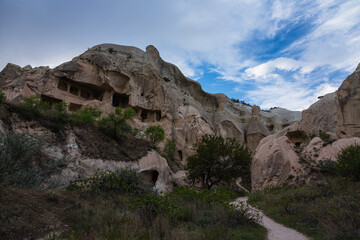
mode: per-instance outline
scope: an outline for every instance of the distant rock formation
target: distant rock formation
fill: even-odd
[[[338,153],[344,148],[353,144],[360,144],[360,63],[354,73],[347,77],[336,92],[325,95],[307,109],[302,112],[302,119],[299,124],[295,124],[286,128],[279,133],[268,136],[260,141],[256,149],[252,165],[252,185],[253,189],[261,189],[269,185],[281,185],[287,183],[293,183],[304,181],[304,176],[311,176],[311,168],[315,167],[320,160],[329,160],[336,161]],[[330,143],[325,142],[318,137],[313,138],[310,142],[309,134],[321,134],[326,135]]]
[[[223,94],[210,94],[203,91],[199,83],[184,76],[176,66],[162,60],[155,46],[148,46],[145,52],[137,48],[110,44],[103,44],[93,47],[79,56],[53,69],[46,67],[31,68],[29,65],[21,69],[18,65],[8,64],[0,74],[0,90],[6,94],[8,101],[15,103],[19,102],[25,97],[37,94],[44,100],[53,104],[62,100],[69,104],[68,111],[76,111],[87,105],[96,106],[105,113],[111,112],[116,107],[133,107],[136,111],[136,116],[131,125],[143,131],[150,125],[159,125],[166,130],[166,139],[173,139],[177,145],[176,158],[184,162],[188,156],[194,153],[194,147],[201,139],[204,134],[213,134],[225,137],[232,137],[247,145],[254,151],[259,141],[268,134],[277,132],[290,123],[299,121],[301,117],[300,112],[294,112],[283,109],[276,109],[265,111],[256,110],[257,118],[253,120],[251,108],[241,103],[235,103]]]

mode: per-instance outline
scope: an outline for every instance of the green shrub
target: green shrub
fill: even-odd
[[[336,162],[329,159],[325,159],[327,160],[321,160],[317,163],[317,167],[319,167],[321,173],[325,174],[334,175],[336,172]]]
[[[21,112],[24,117],[28,119],[32,119],[38,117],[43,113],[50,110],[51,107],[49,103],[44,101],[42,101],[40,100],[38,95],[34,95],[27,98],[24,98],[24,102],[20,103],[19,105],[20,109],[21,109],[25,110]]]
[[[148,138],[153,146],[154,146],[159,142],[164,140],[164,134],[165,134],[164,130],[161,126],[157,125],[153,126],[148,127],[145,131],[145,134]]]
[[[136,170],[128,168],[120,169],[112,172],[108,171],[101,174],[97,174],[93,177],[88,179],[75,181],[71,183],[68,187],[69,190],[83,190],[93,192],[106,192],[131,193],[137,194],[145,192],[147,186],[144,181],[143,178]]]
[[[100,117],[102,112],[97,108],[92,106],[87,106],[82,109],[70,115],[70,120],[72,124],[77,125],[94,125],[95,121],[95,119]]]
[[[336,170],[338,175],[342,177],[357,181],[360,181],[360,145],[350,145],[342,150],[338,155],[337,157]]]
[[[168,140],[165,145],[163,152],[163,155],[168,161],[173,162],[175,159],[176,144],[175,143],[173,140]]]
[[[196,150],[196,154],[188,158],[186,167],[188,179],[195,183],[200,182],[210,190],[215,185],[224,182],[229,184],[234,183],[237,178],[241,177],[243,181],[242,183],[248,186],[250,185],[250,175],[251,155],[248,150],[234,139],[225,139],[219,136],[207,135],[202,137],[202,141],[198,146]]]
[[[128,120],[132,119],[135,115],[135,110],[132,108],[128,108],[124,109],[120,108],[116,108],[114,113],[109,113],[107,117],[101,118],[98,122],[98,126],[107,133],[113,135],[113,137],[118,138],[119,136],[119,132],[126,130],[131,130],[131,128],[127,122],[127,120]]]
[[[30,188],[36,188],[48,177],[53,173],[58,171],[64,166],[64,162],[61,160],[58,161],[50,159],[45,159],[40,152],[44,145],[44,141],[42,139],[38,140],[23,134],[17,134],[11,133],[6,135],[0,135],[0,182],[6,185]]]
[[[68,104],[66,102],[62,101],[60,102],[55,104],[54,107],[54,112],[58,120],[59,121],[63,123],[67,123],[69,120],[70,115],[67,110],[68,108]]]
[[[2,103],[6,101],[6,97],[4,93],[2,92],[0,92],[0,103]]]

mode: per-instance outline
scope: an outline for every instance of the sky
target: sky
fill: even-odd
[[[164,61],[175,63],[186,76],[199,82],[205,91],[212,93],[225,93],[228,97],[238,99],[265,109],[272,107],[282,107],[292,110],[304,110],[316,101],[318,96],[335,91],[346,77],[352,73],[360,62],[360,0],[191,0],[152,0],[134,0],[130,1],[112,0],[0,0],[0,70],[9,62],[20,65],[45,66],[55,67],[69,60],[97,44],[106,43],[134,46],[144,50],[147,45],[155,45]]]

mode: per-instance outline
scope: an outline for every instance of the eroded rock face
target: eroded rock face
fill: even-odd
[[[301,129],[308,133],[319,132],[319,130],[332,133],[336,135],[338,139],[341,138],[360,137],[360,71],[358,66],[354,73],[347,77],[336,92],[325,95],[318,101],[302,112]]]
[[[94,47],[72,60],[52,69],[45,67],[32,68],[27,66],[23,68],[10,64],[0,73],[0,90],[6,93],[8,101],[15,103],[21,101],[22,98],[37,94],[44,100],[53,104],[62,100],[69,104],[69,111],[76,111],[87,105],[97,106],[105,114],[111,112],[116,107],[133,107],[136,111],[136,116],[131,125],[143,131],[151,125],[160,125],[166,132],[166,139],[173,139],[177,146],[177,159],[183,161],[194,152],[194,145],[199,142],[204,134],[213,134],[225,137],[233,137],[246,145],[246,130],[252,118],[251,108],[240,103],[234,103],[223,94],[210,94],[203,91],[199,83],[185,77],[177,67],[162,60],[156,48],[148,45],[145,52],[137,48],[110,44],[103,44]],[[260,122],[273,133],[282,129],[289,121],[288,116],[274,111],[262,112],[256,109]],[[261,138],[267,134],[262,127],[259,133],[253,131],[249,138],[249,145],[253,150]],[[300,120],[300,116],[293,114],[292,121]],[[287,113],[292,113],[291,111],[283,110]],[[160,149],[164,146],[160,145]]]
[[[286,182],[286,181],[290,175],[295,176],[304,172],[299,162],[299,157],[295,151],[295,145],[285,134],[292,130],[290,126],[283,131],[276,135],[271,135],[262,139],[257,148],[254,156],[251,168],[251,173],[252,189],[255,190],[262,189],[266,186],[271,185],[280,185]]]
[[[337,95],[339,103],[339,109],[337,113],[338,123],[339,121],[338,128],[338,133],[340,136],[353,137],[360,137],[360,71],[358,66],[357,70],[352,74],[345,80],[337,91]]]
[[[260,189],[269,184],[279,185],[292,182],[299,177],[305,174],[310,174],[308,167],[315,167],[320,160],[331,160],[336,161],[337,155],[343,148],[353,144],[359,144],[360,130],[360,63],[355,72],[346,78],[340,87],[336,92],[325,95],[318,101],[302,112],[302,119],[299,125],[294,125],[288,129],[286,128],[280,132],[262,139],[258,146],[253,160],[252,173],[253,189]],[[327,142],[334,142],[331,144],[325,143],[318,137],[313,138],[309,143],[304,140],[311,134],[321,132],[328,134],[328,138]],[[290,174],[294,177],[286,179],[285,175],[290,176]],[[300,164],[294,164],[296,161],[296,156]],[[290,163],[292,170],[287,170]]]

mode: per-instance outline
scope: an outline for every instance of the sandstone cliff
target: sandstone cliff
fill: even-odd
[[[52,69],[45,67],[32,68],[28,66],[23,68],[9,63],[0,74],[0,90],[6,93],[8,101],[15,103],[20,102],[25,97],[36,94],[40,95],[43,100],[53,103],[63,100],[69,103],[69,111],[76,111],[87,105],[92,105],[98,107],[105,113],[110,112],[116,107],[133,107],[136,111],[136,116],[131,125],[143,131],[150,125],[161,125],[165,130],[167,139],[173,139],[177,147],[177,160],[184,161],[193,153],[195,144],[199,142],[203,134],[214,134],[226,137],[232,137],[249,146],[254,151],[259,141],[270,133],[276,133],[291,122],[300,120],[300,112],[293,112],[282,109],[274,109],[270,111],[259,111],[257,120],[252,120],[251,108],[240,103],[235,103],[223,94],[210,94],[203,91],[199,83],[184,76],[176,66],[162,60],[156,48],[148,45],[145,52],[137,48],[110,44],[101,44],[90,49],[72,60]]]
[[[360,63],[354,73],[347,77],[337,91],[326,95],[302,112],[302,118],[299,124],[296,124],[286,128],[280,132],[263,138],[256,149],[252,165],[252,185],[253,189],[261,189],[269,185],[278,185],[311,181],[310,180],[320,161],[329,160],[336,161],[337,155],[342,149],[350,145],[360,143]],[[324,139],[316,137],[311,140],[308,136],[316,134]]]

